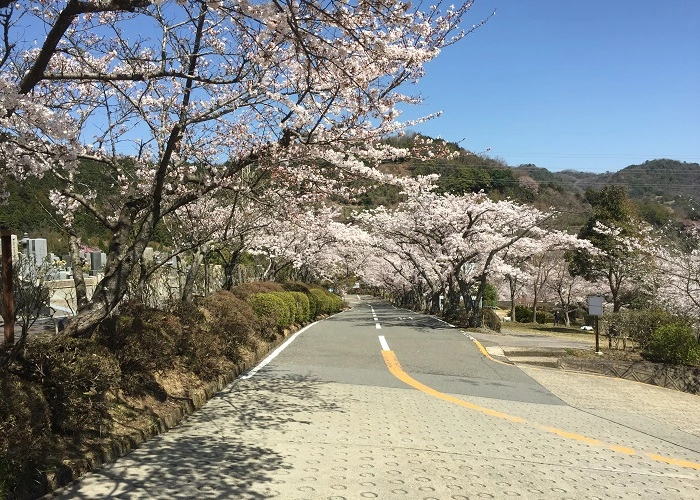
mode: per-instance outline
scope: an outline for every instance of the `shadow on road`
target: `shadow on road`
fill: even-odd
[[[236,381],[209,401],[204,407],[190,416],[178,427],[153,439],[116,462],[85,476],[82,480],[58,492],[57,498],[161,498],[262,499],[271,495],[275,486],[273,478],[285,475],[290,466],[287,458],[264,444],[271,430],[283,431],[285,427],[311,424],[314,413],[343,411],[336,403],[319,394],[319,387],[325,383],[309,377],[276,375]]]

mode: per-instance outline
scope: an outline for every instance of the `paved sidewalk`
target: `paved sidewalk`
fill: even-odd
[[[679,431],[677,435],[669,436],[673,442],[681,442],[688,437],[686,432],[700,438],[700,396],[665,388],[633,381],[599,375],[565,371],[561,369],[535,367],[518,364],[519,368],[570,406],[589,411],[597,415],[625,425],[640,419],[651,419]],[[492,355],[503,356],[504,351],[534,349],[554,352],[567,348],[592,348],[591,339],[578,341],[550,336],[526,334],[507,331],[501,334],[471,333],[469,334],[483,344]],[[693,445],[700,451],[700,440]]]
[[[597,375],[571,372],[559,369],[539,368],[520,365],[519,368],[572,407],[589,410],[600,416],[616,419],[623,423],[626,419],[649,418],[700,438],[700,396],[665,388],[624,379]],[[700,452],[700,440],[696,440],[696,444]]]

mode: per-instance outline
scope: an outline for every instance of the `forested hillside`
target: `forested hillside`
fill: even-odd
[[[698,220],[700,211],[700,164],[684,162],[670,159],[653,159],[637,165],[631,165],[619,171],[598,174],[570,171],[552,172],[534,165],[522,165],[514,169],[522,176],[529,177],[540,183],[561,185],[566,191],[582,192],[588,189],[599,190],[606,186],[615,185],[625,187],[631,198],[641,205],[647,207],[656,203],[662,204],[673,212],[676,217],[683,219]]]

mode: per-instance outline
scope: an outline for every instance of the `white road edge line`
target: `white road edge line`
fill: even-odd
[[[439,318],[435,317],[433,318],[447,325],[452,328],[456,328],[456,326],[449,323]]]
[[[248,372],[240,377],[240,379],[248,379],[252,377],[261,369],[269,363],[287,347],[295,338],[306,330],[318,323],[317,321],[306,326],[294,334],[276,349],[261,362],[256,366]]]
[[[390,351],[390,349],[386,340],[384,336],[378,336],[382,349],[382,350],[386,351]]]

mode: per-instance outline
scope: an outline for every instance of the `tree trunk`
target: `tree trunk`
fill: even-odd
[[[75,337],[89,337],[102,320],[109,316],[122,300],[128,289],[128,281],[129,277],[142,258],[143,253],[151,238],[154,225],[152,217],[148,216],[142,221],[133,242],[128,242],[134,226],[135,213],[126,209],[121,216],[110,245],[107,256],[107,262],[104,269],[104,277],[97,285],[92,297],[72,320],[68,324],[64,331],[65,335]]]
[[[511,304],[510,313],[510,322],[516,322],[515,315],[515,301],[517,282],[517,278],[512,278],[512,277],[508,279],[509,284],[510,300]]]
[[[430,314],[438,314],[441,312],[440,305],[440,293],[439,291],[431,294],[430,305]]]
[[[538,292],[536,288],[535,288],[533,292],[532,315],[532,322],[536,324],[537,323],[537,319],[536,315],[537,313],[538,297]]]
[[[79,313],[87,306],[88,302],[87,293],[82,264],[82,260],[80,257],[80,238],[73,234],[69,234],[69,249],[71,257],[71,266],[76,296],[76,302],[77,312]]]
[[[134,295],[133,299],[140,304],[145,304],[145,296],[146,284],[148,276],[148,270],[145,262],[141,258],[139,265],[139,277],[137,285],[134,291]]]
[[[186,276],[185,282],[182,291],[182,295],[181,299],[183,302],[190,303],[193,301],[194,289],[199,271],[200,268],[207,250],[205,245],[197,248],[191,264]]]

